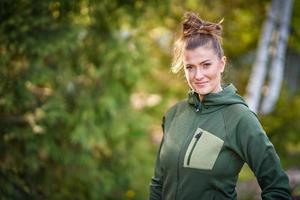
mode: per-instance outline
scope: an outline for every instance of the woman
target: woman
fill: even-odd
[[[164,134],[157,158],[154,176],[150,185],[150,199],[177,200],[210,200],[237,199],[237,194],[235,188],[239,173],[245,162],[249,165],[255,175],[262,190],[262,199],[279,200],[291,199],[288,178],[281,167],[279,158],[255,115],[249,109],[242,97],[236,94],[236,89],[232,84],[221,87],[221,76],[225,68],[226,60],[221,45],[221,36],[222,28],[220,23],[205,22],[193,13],[186,13],[181,36],[175,44],[175,52],[173,66],[173,71],[177,72],[184,68],[185,77],[191,90],[186,100],[178,103],[167,111],[164,117],[162,126]]]

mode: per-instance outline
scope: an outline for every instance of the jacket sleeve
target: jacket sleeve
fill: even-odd
[[[151,179],[150,187],[150,191],[149,200],[162,200],[162,195],[163,177],[163,170],[160,164],[160,154],[161,148],[163,144],[164,140],[164,138],[163,138],[160,145],[157,155],[155,168],[154,172],[154,176]],[[163,118],[162,123],[162,127],[164,133],[164,119],[166,118]]]
[[[237,125],[237,142],[243,158],[247,163],[254,173],[260,186],[262,191],[261,196],[263,200],[273,200],[277,199],[286,200],[291,199],[291,197],[288,177],[281,167],[280,161],[272,143],[269,140],[255,114],[251,113],[244,113],[240,119]]]

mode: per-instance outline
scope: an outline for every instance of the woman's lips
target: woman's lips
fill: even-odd
[[[199,86],[203,86],[209,82],[207,81],[203,82],[195,82],[195,84]]]

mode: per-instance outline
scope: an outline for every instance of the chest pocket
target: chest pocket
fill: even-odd
[[[200,128],[198,128],[195,132],[185,154],[184,161],[184,167],[191,168],[201,169],[206,170],[211,170],[213,167],[220,152],[223,145],[224,141],[218,137]]]

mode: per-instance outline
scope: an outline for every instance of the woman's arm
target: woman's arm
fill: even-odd
[[[247,163],[254,173],[260,186],[262,191],[261,196],[263,200],[273,200],[277,199],[286,200],[291,199],[291,197],[288,177],[282,168],[280,162],[280,160],[272,144],[269,140],[256,116],[252,112],[248,113],[244,113],[238,123],[237,128],[237,142],[243,158]]]
[[[160,164],[160,153],[162,145],[163,145],[164,139],[162,139],[157,155],[155,168],[154,173],[154,175],[151,179],[150,187],[150,191],[149,200],[162,200],[162,194],[163,176],[163,171]],[[164,131],[164,119],[166,118],[163,118],[162,125],[163,133]]]

